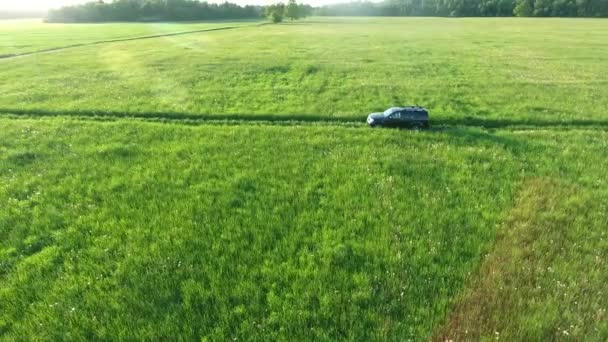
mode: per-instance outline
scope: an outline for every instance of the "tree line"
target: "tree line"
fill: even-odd
[[[265,17],[274,22],[281,22],[285,17],[294,20],[314,14],[324,16],[442,16],[475,17],[510,16],[559,17],[608,17],[608,0],[386,0],[381,2],[359,1],[330,5],[314,8],[309,5],[297,4],[295,0],[289,0],[287,4],[282,3],[266,6],[240,6],[233,3],[225,2],[220,4],[203,2],[196,0],[115,0],[111,2],[96,1],[49,11],[46,20],[50,22],[100,22],[123,21],[176,21],[199,20],[244,19]]]
[[[243,7],[233,3],[225,2],[220,4],[203,2],[196,0],[115,0],[111,2],[106,2],[98,0],[80,5],[68,6],[55,10],[50,10],[46,18],[46,22],[101,22],[124,21],[176,21],[199,20],[240,19],[258,18],[265,16],[275,23],[282,22],[285,17],[294,20],[306,17],[313,13],[313,7],[309,5],[299,4],[294,0],[289,0],[287,4],[279,3],[264,7],[247,5]]]
[[[260,6],[240,6],[233,3],[225,2],[220,4],[214,3],[202,2],[195,0],[117,0],[110,2],[99,0],[80,5],[68,6],[49,11],[46,18],[47,22],[101,22],[124,21],[178,21],[201,20],[238,19],[258,18],[262,16],[264,8]]]
[[[324,16],[442,16],[475,17],[514,16],[555,17],[608,17],[608,0],[386,0],[381,2],[359,1],[323,6],[317,9],[316,14]]]

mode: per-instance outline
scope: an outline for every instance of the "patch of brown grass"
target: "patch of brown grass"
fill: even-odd
[[[499,234],[492,252],[488,254],[477,275],[471,281],[469,288],[458,301],[445,323],[436,333],[432,340],[448,341],[500,339],[507,340],[552,340],[573,337],[596,339],[607,333],[605,319],[597,316],[597,312],[605,312],[606,299],[587,296],[600,293],[606,279],[605,272],[580,273],[594,266],[606,269],[606,253],[598,250],[596,257],[602,263],[594,265],[591,258],[587,258],[587,252],[605,243],[587,234],[600,231],[602,223],[594,211],[594,201],[590,198],[582,198],[577,188],[552,179],[539,178],[525,182],[507,221]]]

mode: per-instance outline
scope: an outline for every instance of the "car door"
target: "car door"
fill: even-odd
[[[392,127],[396,127],[400,126],[401,120],[401,114],[400,110],[389,115],[387,119],[387,123],[386,126]]]
[[[396,125],[400,127],[408,127],[411,123],[412,119],[411,116],[412,116],[410,112],[406,110],[403,110],[399,112],[399,118],[396,122]]]
[[[426,117],[425,116],[425,112],[421,110],[416,110],[411,112],[411,123],[414,124],[419,124],[424,123]]]
[[[404,123],[409,126],[411,126],[419,124],[421,120],[422,116],[422,112],[418,110],[414,109],[413,110],[409,110],[406,116],[406,120],[404,120]]]
[[[407,126],[408,122],[408,112],[405,110],[403,110],[399,112],[399,116],[398,125],[399,127],[403,127]]]

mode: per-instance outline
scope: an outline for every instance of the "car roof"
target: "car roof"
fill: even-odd
[[[407,106],[405,107],[394,107],[389,109],[393,109],[406,110],[415,111],[427,111],[425,108],[417,106]]]

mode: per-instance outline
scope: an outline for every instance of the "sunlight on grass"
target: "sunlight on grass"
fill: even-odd
[[[198,22],[194,23],[117,23],[95,24],[50,24],[44,23],[40,20],[0,20],[0,56],[7,56],[69,46],[96,42],[156,35],[216,28],[255,25],[256,21],[239,21],[235,22],[223,21]]]
[[[181,110],[187,110],[183,105],[188,103],[193,94],[190,93],[190,89],[166,76],[159,77],[158,73],[158,69],[154,69],[144,63],[129,50],[120,50],[104,47],[98,50],[98,58],[105,63],[105,68],[111,71],[111,74],[119,77],[125,90],[124,94],[116,98],[119,100],[126,97],[127,100],[131,102],[134,110],[139,107],[139,99],[152,98],[161,108],[168,106]],[[132,92],[135,88],[138,92]],[[143,74],[147,76],[142,79]]]

